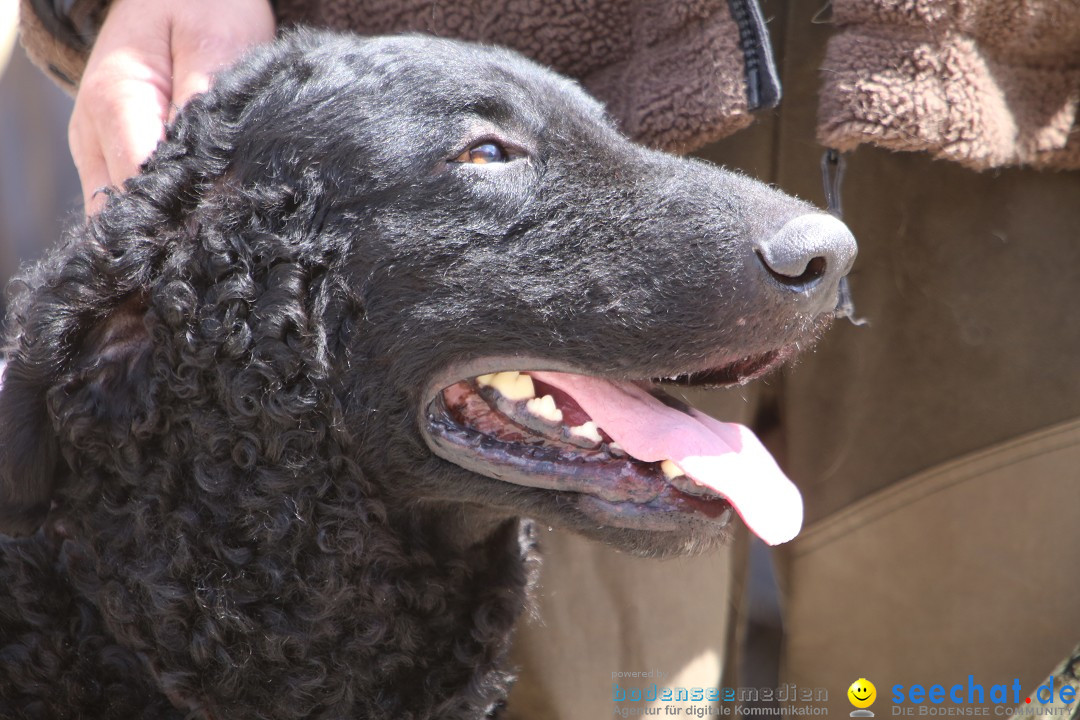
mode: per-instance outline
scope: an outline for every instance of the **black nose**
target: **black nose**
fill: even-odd
[[[805,304],[807,312],[826,312],[835,309],[839,282],[849,271],[857,253],[855,239],[844,223],[831,215],[820,213],[809,213],[791,219],[769,238],[754,244],[756,254],[764,268],[776,283],[799,296],[798,301]]]

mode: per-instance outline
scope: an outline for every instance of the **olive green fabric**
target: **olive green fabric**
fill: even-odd
[[[870,321],[861,328],[841,321],[794,367],[773,381],[781,426],[775,450],[805,496],[808,523],[801,536],[775,553],[785,571],[786,641],[784,680],[831,690],[834,714],[851,711],[843,691],[860,676],[877,683],[947,683],[974,675],[988,685],[1004,675],[1030,683],[1040,680],[1080,636],[1078,553],[1080,543],[1077,423],[1080,413],[1080,323],[1076,316],[1080,286],[1080,173],[1012,169],[981,174],[920,154],[898,153],[862,146],[849,157],[843,192],[845,218],[860,243],[860,254],[851,277],[857,313]],[[713,160],[730,162],[821,205],[820,148],[813,140],[819,73],[831,27],[811,22],[815,4],[766,2],[786,95],[780,110],[763,122],[707,151]]]
[[[875,682],[882,699],[874,709],[879,716],[891,713],[888,687],[967,684],[969,676],[985,688],[997,685],[1013,686],[1015,679],[1029,693],[1076,643],[1080,632],[1080,539],[1076,519],[1080,490],[1076,476],[1080,461],[1080,420],[1035,432],[929,469],[866,498],[808,528],[789,550],[790,584],[785,680],[802,686],[830,688],[830,714],[839,715],[852,710],[842,690],[860,676]]]
[[[920,154],[894,153],[863,146],[849,156],[843,192],[845,219],[859,241],[859,255],[850,278],[858,313],[869,320],[867,327],[838,322],[817,346],[772,384],[782,388],[781,409],[786,445],[777,449],[806,498],[808,525],[875,491],[936,464],[1080,415],[1080,324],[1076,319],[1076,294],[1080,289],[1080,173],[1012,169],[980,174]],[[780,109],[747,130],[702,152],[706,158],[731,164],[819,205],[824,205],[820,167],[822,148],[812,140],[819,68],[830,27],[810,22],[815,8],[766,2],[787,95]]]
[[[659,687],[716,687],[727,665],[729,633],[735,630],[731,615],[741,585],[733,581],[739,568],[736,545],[705,556],[662,561],[632,557],[565,532],[541,533],[544,550],[544,566],[536,615],[519,624],[512,657],[522,672],[511,693],[507,717],[511,720],[576,719],[612,717],[617,707],[701,705],[705,703],[615,703],[613,693],[615,683],[624,691],[656,683]]]

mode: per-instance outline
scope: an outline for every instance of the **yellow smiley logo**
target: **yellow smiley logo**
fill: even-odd
[[[847,694],[849,700],[854,707],[862,709],[867,708],[873,704],[876,698],[876,688],[871,682],[864,678],[861,678],[852,683],[848,689]]]

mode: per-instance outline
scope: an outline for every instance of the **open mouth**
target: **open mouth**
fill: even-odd
[[[460,375],[446,375],[428,391],[423,435],[435,454],[473,472],[525,487],[557,491],[600,525],[654,531],[680,530],[693,523],[719,528],[729,523],[733,509],[766,543],[777,544],[791,540],[802,526],[802,497],[755,435],[741,424],[720,422],[661,391],[658,380],[633,381],[611,380],[571,372],[525,369],[473,374],[463,367]],[[766,373],[784,361],[791,352],[781,349],[702,371],[664,379],[683,384],[729,385],[743,382]],[[511,359],[487,364],[514,368]],[[542,367],[551,363],[520,363],[517,367]]]

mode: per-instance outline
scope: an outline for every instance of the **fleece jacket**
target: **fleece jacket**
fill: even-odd
[[[822,69],[817,138],[825,145],[847,151],[865,142],[895,150],[924,151],[978,170],[1011,165],[1064,169],[1080,168],[1080,3],[1069,0],[831,0],[833,34]],[[628,135],[643,143],[675,152],[689,152],[750,124],[753,110],[775,106],[781,94],[767,32],[756,0],[599,0],[586,4],[571,0],[472,0],[450,3],[425,0],[277,0],[275,5],[280,25],[306,24],[374,34],[415,31],[507,45],[576,78],[603,101]],[[22,0],[22,38],[32,58],[71,93],[75,91],[96,31],[107,11],[108,0]]]
[[[823,87],[819,95],[818,140],[843,151],[868,142],[895,150],[919,150],[979,170],[1007,165],[1068,169],[1080,168],[1080,1],[1065,0],[832,0],[832,21],[835,27],[822,68]]]
[[[576,0],[465,0],[458,2],[382,0],[278,0],[275,5],[279,27],[301,24],[373,35],[418,32],[508,46],[578,80],[604,103],[627,135],[642,143],[674,152],[689,152],[750,124],[754,110],[775,105],[780,97],[767,34],[756,0],[597,0],[585,4]],[[107,12],[108,0],[22,0],[22,40],[33,60],[70,93],[76,90],[98,27]]]

